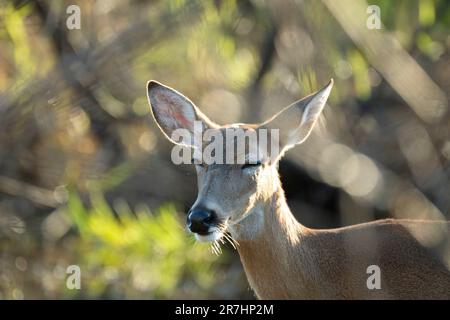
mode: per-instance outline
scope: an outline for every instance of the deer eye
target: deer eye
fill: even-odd
[[[259,161],[258,161],[254,163],[248,163],[244,164],[241,168],[242,168],[242,170],[249,168],[255,168],[261,166],[262,163]]]

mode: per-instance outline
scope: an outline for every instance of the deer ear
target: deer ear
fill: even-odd
[[[278,129],[279,131],[280,155],[297,144],[299,144],[305,141],[311,132],[324,107],[333,86],[333,79],[331,79],[329,83],[323,88],[317,92],[310,95],[292,104],[284,109],[266,122],[261,126],[271,129]]]
[[[151,80],[147,84],[147,94],[153,117],[161,130],[171,142],[175,143],[179,143],[172,138],[175,130],[182,129],[186,130],[192,138],[194,135],[194,127],[196,120],[202,125],[202,129],[214,125],[188,98],[175,90],[156,81]]]

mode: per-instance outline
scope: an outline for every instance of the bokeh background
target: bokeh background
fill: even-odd
[[[300,222],[309,227],[330,228],[387,217],[450,219],[450,113],[449,109],[450,69],[450,6],[447,0],[300,1],[243,0],[239,1],[145,1],[141,0],[9,1],[0,2],[0,299],[141,298],[253,298],[235,250],[225,245],[222,256],[213,255],[208,245],[196,243],[183,227],[187,210],[196,198],[195,172],[191,166],[174,166],[170,159],[171,144],[165,140],[150,116],[145,91],[146,80],[155,79],[173,87],[190,97],[209,117],[219,123],[258,122],[335,78],[335,85],[321,123],[306,143],[291,150],[279,166],[290,206]],[[77,264],[82,271],[81,291],[66,288],[66,267]],[[68,30],[66,8],[73,3],[81,8],[81,30]],[[371,30],[366,27],[368,4],[380,6],[382,30]]]

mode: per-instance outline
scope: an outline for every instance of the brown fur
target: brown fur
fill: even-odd
[[[304,227],[295,220],[287,206],[281,186],[265,204],[263,231],[256,237],[248,240],[238,240],[240,244],[238,250],[251,286],[260,299],[450,299],[450,272],[434,251],[426,248],[412,235],[411,230],[443,227],[447,229],[447,244],[450,227],[449,222],[429,221],[399,220],[388,219],[336,229],[324,230],[314,230]],[[365,272],[369,265],[378,265],[381,270],[381,289],[369,290],[365,284],[369,275]],[[239,239],[239,230],[236,235]]]

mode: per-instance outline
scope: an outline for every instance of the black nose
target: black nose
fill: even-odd
[[[202,209],[194,209],[189,212],[187,219],[187,225],[191,232],[197,233],[203,235],[207,234],[210,226],[213,221],[214,217],[214,213],[208,210]]]

